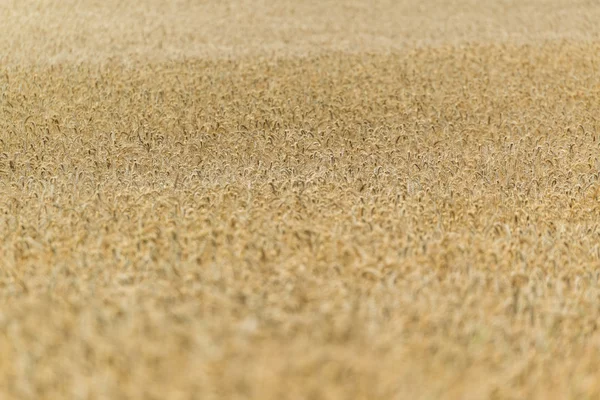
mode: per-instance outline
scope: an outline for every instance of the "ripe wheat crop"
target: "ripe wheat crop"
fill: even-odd
[[[600,49],[599,8],[594,2],[542,1],[284,1],[60,1],[0,1],[0,399],[579,399],[600,397]]]

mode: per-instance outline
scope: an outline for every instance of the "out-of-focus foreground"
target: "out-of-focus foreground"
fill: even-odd
[[[600,27],[600,6],[590,1],[432,1],[324,1],[82,1],[0,1],[0,398],[5,399],[477,399],[485,398],[578,399],[600,397],[600,179]]]

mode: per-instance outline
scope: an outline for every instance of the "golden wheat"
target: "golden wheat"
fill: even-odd
[[[599,7],[593,2],[541,1],[459,2],[290,2],[209,2],[148,0],[125,6],[120,1],[43,1],[0,2],[0,300],[0,399],[370,399],[595,398],[600,396],[600,282],[600,94]]]

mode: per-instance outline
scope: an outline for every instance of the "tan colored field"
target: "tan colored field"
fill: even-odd
[[[471,1],[200,1],[0,0],[0,399],[591,399],[600,397],[600,6],[594,1],[541,0]]]

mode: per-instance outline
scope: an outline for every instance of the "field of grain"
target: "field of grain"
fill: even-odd
[[[600,6],[594,1],[540,0],[343,1],[89,0],[0,0],[0,399],[309,399],[591,399],[600,397],[600,53]]]

